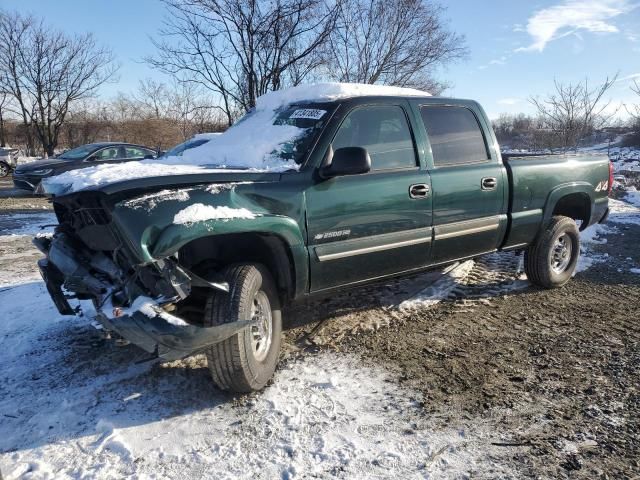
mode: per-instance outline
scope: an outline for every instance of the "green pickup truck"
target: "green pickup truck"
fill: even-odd
[[[261,389],[274,374],[279,355],[283,308],[295,301],[390,277],[409,274],[497,251],[524,251],[526,272],[531,282],[545,288],[561,287],[572,277],[579,255],[579,231],[607,219],[612,170],[607,156],[587,155],[513,157],[502,154],[484,110],[474,101],[381,90],[375,94],[314,95],[312,88],[301,99],[285,95],[269,116],[255,111],[210,144],[238,135],[244,123],[263,121],[265,131],[295,131],[291,141],[284,141],[267,156],[280,158],[279,169],[239,168],[238,163],[193,171],[144,175],[99,181],[54,195],[52,199],[59,225],[52,237],[36,237],[35,243],[46,256],[38,264],[54,303],[62,314],[76,314],[68,298],[93,301],[100,324],[161,359],[173,360],[204,351],[214,382],[222,389],[243,392]],[[238,152],[262,139],[259,130],[238,143]]]

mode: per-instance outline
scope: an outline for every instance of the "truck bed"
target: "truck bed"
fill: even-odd
[[[602,154],[575,154],[553,155],[520,154],[516,155],[504,154],[503,159],[509,181],[509,229],[503,248],[509,248],[530,243],[534,239],[542,224],[559,209],[545,208],[555,205],[559,199],[563,198],[563,204],[559,207],[584,211],[581,224],[581,230],[597,222],[606,214],[608,194],[609,160],[607,156]]]

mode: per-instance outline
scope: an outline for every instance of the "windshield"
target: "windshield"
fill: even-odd
[[[56,158],[64,160],[75,160],[84,158],[93,152],[97,149],[96,145],[88,144],[67,151],[63,153],[56,157]]]
[[[288,141],[281,143],[278,149],[272,152],[272,155],[277,156],[284,160],[291,160],[300,166],[305,160],[308,152],[313,145],[318,135],[324,127],[330,115],[327,107],[322,108],[322,105],[292,105],[278,112],[273,124],[277,126],[291,126],[296,127],[302,130],[299,136]]]
[[[193,148],[198,147],[208,142],[211,139],[191,139],[183,143],[177,145],[171,149],[166,152],[163,156],[164,157],[178,156],[182,156],[185,151]]]

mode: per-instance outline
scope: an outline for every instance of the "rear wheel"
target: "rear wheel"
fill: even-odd
[[[253,320],[257,323],[243,330],[232,337],[207,349],[206,353],[209,369],[214,382],[220,389],[238,392],[248,392],[258,390],[265,386],[274,373],[279,357],[282,323],[280,303],[275,283],[267,269],[260,264],[240,264],[229,267],[225,272],[225,278],[231,287],[229,293],[216,291],[212,293],[207,302],[205,310],[205,325],[212,326],[242,320]]]
[[[525,254],[525,272],[532,283],[545,288],[557,288],[567,283],[571,278],[576,268],[580,252],[579,232],[574,219],[562,216],[554,216],[545,229],[540,234],[534,244],[529,247]]]
[[[9,165],[4,162],[0,162],[0,177],[5,177],[9,174],[11,169],[10,169]]]

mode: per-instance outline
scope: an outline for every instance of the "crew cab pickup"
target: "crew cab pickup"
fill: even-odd
[[[289,303],[389,277],[409,274],[501,250],[524,251],[525,269],[531,282],[545,288],[561,287],[572,277],[579,255],[579,231],[607,219],[612,170],[607,156],[583,155],[514,157],[502,154],[485,112],[475,101],[401,93],[394,90],[374,95],[313,95],[282,102],[271,116],[253,112],[213,142],[221,140],[257,118],[266,118],[264,129],[293,129],[295,138],[268,154],[292,165],[278,170],[205,168],[201,172],[149,175],[100,182],[54,195],[52,199],[59,224],[53,236],[35,238],[36,244],[47,256],[38,263],[52,298],[61,314],[76,314],[68,299],[93,300],[99,323],[162,360],[173,360],[204,351],[214,381],[222,389],[244,392],[262,388],[273,375],[279,355],[283,308]],[[259,144],[249,133],[243,142]]]

